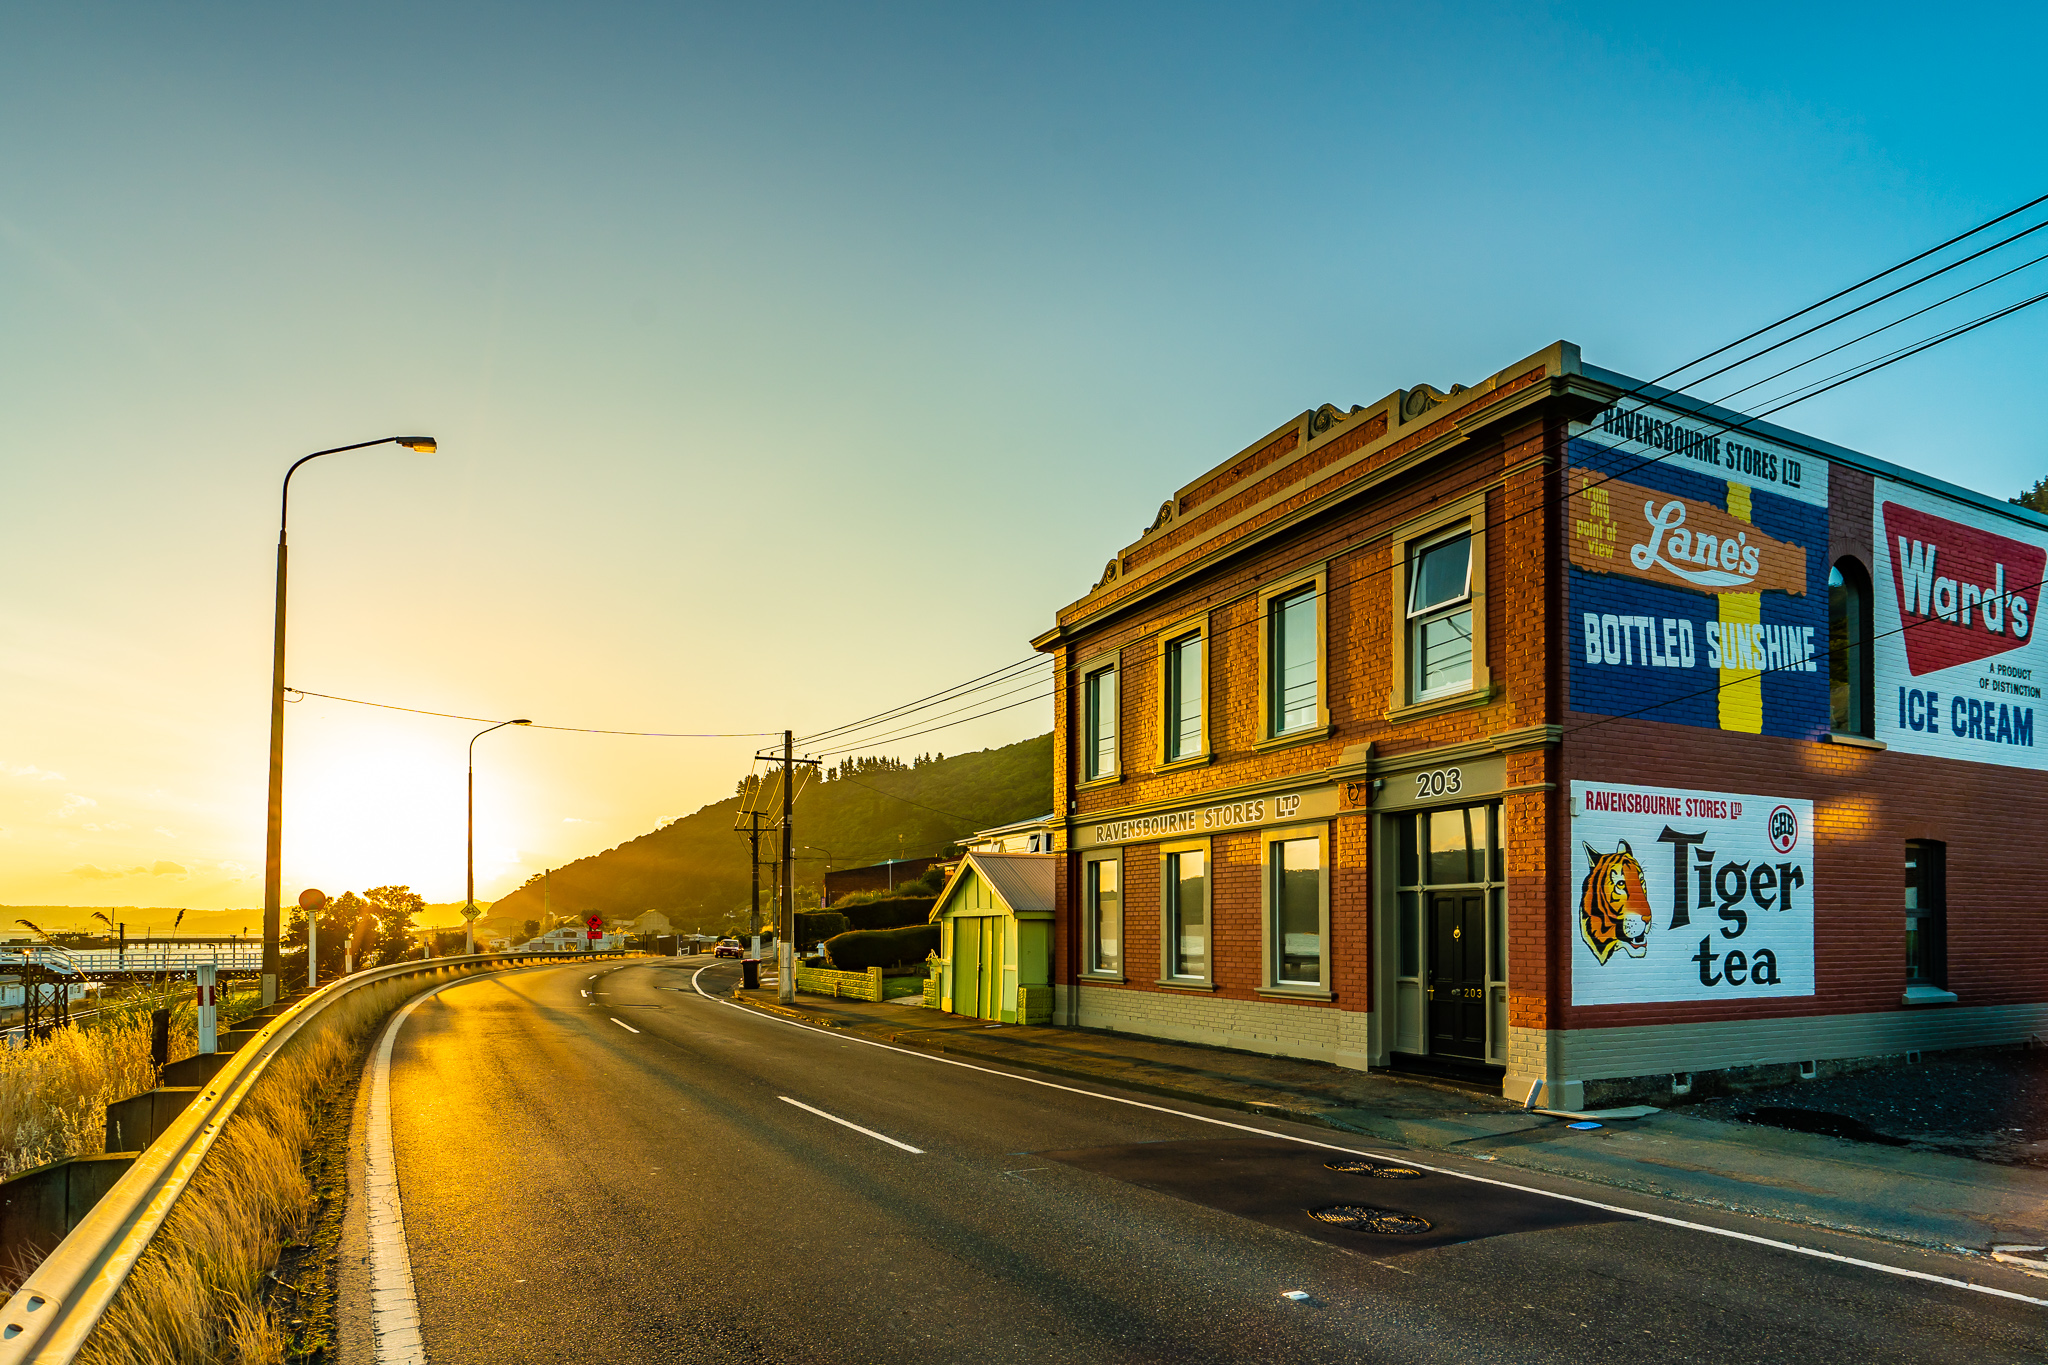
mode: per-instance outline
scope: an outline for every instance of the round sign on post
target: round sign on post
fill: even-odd
[[[309,888],[301,892],[298,902],[306,917],[307,963],[307,990],[315,989],[318,984],[317,953],[317,917],[327,904],[327,896],[318,889]]]

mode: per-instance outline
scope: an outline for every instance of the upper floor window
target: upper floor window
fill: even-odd
[[[1270,733],[1277,736],[1313,727],[1319,718],[1318,614],[1318,591],[1314,585],[1272,600],[1268,604]]]
[[[1450,537],[1415,548],[1409,570],[1408,643],[1412,666],[1412,700],[1421,701],[1469,689],[1473,680],[1473,637],[1471,585],[1472,536],[1465,529]]]
[[[1165,756],[1168,763],[1203,753],[1203,715],[1204,705],[1203,636],[1199,631],[1169,641],[1165,647]]]
[[[1115,775],[1117,771],[1117,680],[1115,667],[1109,667],[1087,674],[1084,683],[1084,775],[1088,780]]]
[[[1874,737],[1872,702],[1871,617],[1870,580],[1860,564],[1853,558],[1843,558],[1829,572],[1829,652],[1831,728],[1836,733]]]

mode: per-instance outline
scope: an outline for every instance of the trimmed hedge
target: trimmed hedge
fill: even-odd
[[[831,911],[801,913],[795,914],[795,941],[799,946],[815,943],[844,933],[854,927],[845,915]]]
[[[936,901],[936,897],[900,897],[841,907],[840,911],[849,922],[849,928],[857,930],[873,930],[890,929],[925,923]]]
[[[826,941],[825,949],[836,970],[862,971],[874,967],[887,968],[921,963],[939,948],[940,934],[939,925],[927,923],[889,929],[853,930]]]

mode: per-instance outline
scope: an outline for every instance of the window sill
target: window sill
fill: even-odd
[[[1826,739],[1830,743],[1879,751],[1888,750],[1888,743],[1864,736],[1850,733],[1830,731]]]
[[[1276,986],[1261,986],[1255,988],[1255,994],[1270,999],[1289,999],[1325,1002],[1335,1001],[1334,993],[1314,987]]]
[[[1953,992],[1939,987],[1929,986],[1908,986],[1905,990],[1902,999],[1902,1005],[1930,1005],[1956,1003],[1960,998]]]
[[[1155,772],[1163,773],[1202,767],[1212,763],[1215,757],[1212,751],[1205,751],[1199,754],[1185,756],[1169,760],[1162,760]]]
[[[1272,736],[1255,742],[1251,747],[1254,752],[1268,752],[1290,748],[1330,738],[1335,732],[1335,726],[1326,724],[1320,726],[1279,736]]]
[[[1117,785],[1123,780],[1123,776],[1120,772],[1088,779],[1076,784],[1075,790],[1080,791]]]
[[[1153,984],[1161,988],[1198,993],[1212,993],[1216,988],[1213,982],[1191,978],[1174,978],[1170,977],[1157,979]]]
[[[1390,707],[1384,716],[1387,721],[1395,724],[1455,710],[1484,706],[1497,699],[1498,690],[1489,683],[1466,692],[1425,701]]]
[[[1126,977],[1119,975],[1088,973],[1080,973],[1076,979],[1078,984],[1084,985],[1093,984],[1120,985],[1127,984]]]

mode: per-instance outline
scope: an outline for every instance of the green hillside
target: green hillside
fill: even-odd
[[[1052,737],[1048,735],[997,749],[938,759],[903,768],[873,768],[812,780],[800,789],[794,808],[798,888],[815,890],[822,879],[827,849],[834,868],[939,854],[975,830],[1044,815],[1052,802]],[[749,893],[747,841],[732,831],[742,803],[735,795],[622,845],[553,870],[548,904],[555,917],[601,913],[611,920],[633,918],[650,909],[661,910],[680,930],[717,929],[731,910],[746,904]],[[542,889],[538,878],[492,905],[491,919],[509,924],[542,917]],[[779,794],[771,779],[765,802],[779,815]],[[763,837],[763,860],[771,857],[772,839]],[[763,868],[764,901],[773,873]]]

